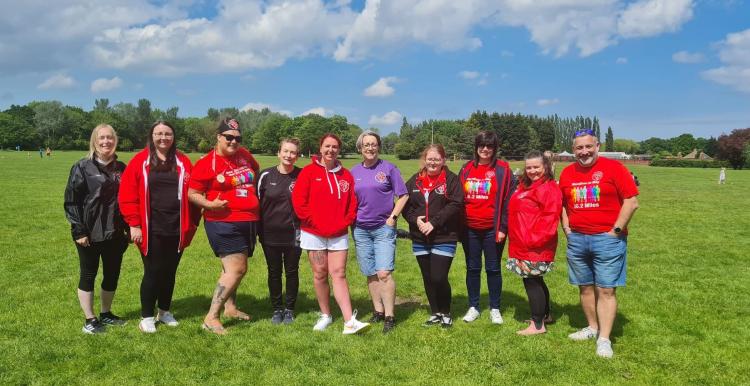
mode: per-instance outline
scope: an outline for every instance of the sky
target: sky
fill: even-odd
[[[179,116],[205,116],[209,108],[236,107],[242,109],[266,107],[293,117],[313,112],[327,117],[338,113],[363,128],[376,127],[383,133],[399,130],[403,116],[413,123],[428,119],[466,119],[474,111],[569,116],[598,116],[603,129],[611,126],[616,137],[642,140],[653,136],[667,138],[687,133],[707,138],[750,126],[750,1],[736,0],[317,0],[258,1],[244,0],[92,0],[86,1],[0,0],[0,71],[0,109],[37,100],[54,100],[91,110],[96,98],[108,98],[111,105],[147,97],[155,108],[179,107]]]

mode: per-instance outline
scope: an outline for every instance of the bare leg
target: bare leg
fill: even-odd
[[[599,337],[609,339],[615,318],[617,309],[616,288],[604,288],[596,287],[597,296],[596,311],[599,323]]]
[[[395,281],[392,275],[392,271],[378,271],[377,276],[380,283],[380,288],[381,292],[380,295],[385,311],[385,316],[394,316],[395,300]]]
[[[342,251],[328,251],[328,260],[329,272],[332,279],[334,292],[334,296],[341,311],[345,322],[347,322],[351,319],[352,313],[352,309],[350,295],[348,285],[346,278],[346,264],[348,251],[346,249]]]
[[[367,277],[368,290],[372,299],[374,311],[380,313],[384,313],[384,303],[382,297],[381,283],[378,279],[378,275],[373,275]]]
[[[327,250],[308,250],[308,255],[313,273],[313,284],[321,313],[331,315],[330,306],[330,290],[328,280],[328,267]]]
[[[589,327],[596,330],[599,330],[597,315],[597,305],[596,292],[593,285],[583,285],[579,286],[580,294],[580,299],[583,311],[588,323]]]
[[[90,319],[95,317],[93,309],[93,303],[94,293],[93,291],[89,292],[78,289],[77,292],[80,305],[86,319]]]
[[[221,309],[237,288],[247,269],[247,255],[242,253],[223,256],[221,259],[222,265],[222,273],[218,281],[217,286],[214,292],[210,308],[208,313],[204,319],[204,323],[211,327],[217,327],[221,326],[219,315]]]
[[[113,300],[115,293],[114,291],[109,291],[101,290],[100,296],[101,298],[101,312],[104,313],[110,312],[113,301]]]

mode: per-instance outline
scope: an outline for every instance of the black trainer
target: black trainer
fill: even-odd
[[[290,309],[285,309],[283,315],[283,319],[282,323],[287,325],[293,323],[294,319],[294,311]]]
[[[275,325],[281,324],[284,318],[284,310],[274,310],[271,320],[271,323]]]
[[[368,322],[372,324],[373,323],[377,323],[382,322],[385,318],[385,314],[381,312],[374,311],[373,314],[373,315],[369,320]]]
[[[384,319],[383,333],[386,334],[393,330],[395,327],[395,317],[393,316],[386,316]]]
[[[453,322],[452,318],[450,314],[443,314],[442,316],[441,327],[446,329],[452,327],[453,323]]]
[[[105,326],[95,317],[90,319],[86,319],[83,327],[82,328],[82,332],[86,334],[97,334],[105,332]]]
[[[432,314],[423,324],[423,326],[428,327],[438,325],[442,323],[442,315],[440,314]]]
[[[114,314],[111,312],[107,312],[105,313],[100,313],[100,319],[102,324],[114,326],[122,326],[126,324],[127,322],[118,316]]]

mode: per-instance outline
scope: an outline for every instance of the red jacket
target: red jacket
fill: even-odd
[[[313,156],[311,163],[302,169],[297,179],[292,192],[292,203],[295,211],[300,220],[301,230],[324,238],[337,237],[347,234],[348,228],[356,219],[357,200],[354,191],[354,181],[350,172],[339,164],[331,170],[326,170],[317,156]]]
[[[142,231],[142,243],[138,246],[143,255],[148,255],[149,217],[150,212],[149,201],[148,176],[150,169],[148,147],[134,156],[122,174],[118,199],[121,213],[130,227],[140,227]],[[182,153],[176,152],[176,169],[179,174],[178,185],[178,193],[176,199],[180,201],[180,239],[178,251],[184,250],[190,243],[196,231],[200,218],[200,211],[190,205],[187,194],[192,165],[190,159]]]
[[[554,180],[545,179],[534,182],[527,189],[521,182],[511,198],[508,209],[509,213],[509,251],[508,256],[516,259],[534,261],[553,261],[558,243],[557,230],[562,207],[562,196],[559,188]]]

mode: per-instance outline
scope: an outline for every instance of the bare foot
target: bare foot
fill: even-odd
[[[526,329],[517,331],[517,335],[528,336],[533,335],[542,334],[546,333],[546,328],[543,323],[540,329],[536,328],[533,322],[532,321]]]
[[[239,310],[240,309],[235,309],[229,310],[225,309],[224,312],[224,316],[228,318],[232,318],[241,320],[245,321],[249,321],[253,318],[248,314]]]

